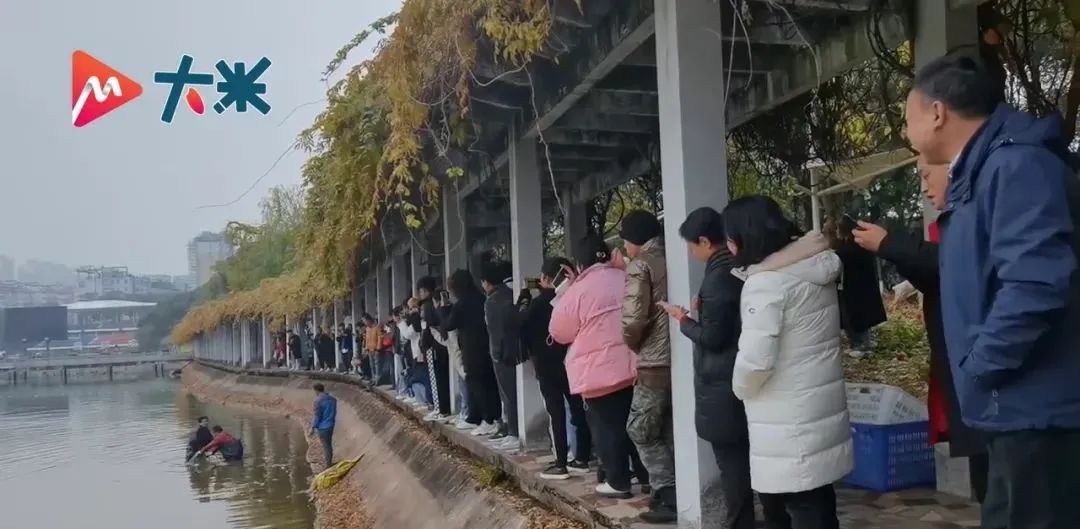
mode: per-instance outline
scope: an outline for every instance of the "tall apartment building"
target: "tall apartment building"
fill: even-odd
[[[189,270],[190,275],[194,280],[196,287],[203,285],[213,276],[215,264],[229,258],[233,255],[234,249],[222,233],[203,232],[191,240],[188,246]]]

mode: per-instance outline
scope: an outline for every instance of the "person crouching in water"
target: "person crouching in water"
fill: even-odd
[[[208,455],[220,452],[225,461],[240,461],[243,457],[243,445],[241,441],[223,430],[219,424],[212,427],[213,440],[200,450],[199,454]]]
[[[210,420],[205,415],[198,418],[196,430],[192,432],[188,445],[186,459],[189,460],[204,447],[211,443],[214,437],[208,425]]]

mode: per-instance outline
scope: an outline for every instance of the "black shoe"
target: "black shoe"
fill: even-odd
[[[566,467],[560,466],[556,464],[553,464],[540,473],[540,478],[547,480],[564,480],[569,479],[570,475]]]
[[[579,475],[588,473],[590,469],[589,463],[575,460],[570,462],[567,466],[568,471],[572,474]]]
[[[639,518],[644,522],[651,524],[672,524],[677,522],[677,513],[674,507],[665,503],[657,502],[650,510],[639,515]]]

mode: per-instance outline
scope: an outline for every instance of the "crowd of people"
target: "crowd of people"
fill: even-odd
[[[960,51],[932,62],[916,75],[906,108],[907,132],[916,151],[927,198],[941,214],[926,241],[920,230],[890,229],[855,218],[834,219],[822,233],[804,233],[770,197],[748,196],[731,201],[721,212],[704,206],[682,219],[677,232],[693,258],[704,265],[704,277],[688,308],[670,303],[663,224],[652,212],[634,211],[624,215],[619,228],[620,247],[612,248],[596,233],[575,242],[573,256],[546,258],[537,279],[515,286],[508,263],[490,262],[475,276],[468,270],[453,271],[443,289],[435,277],[418,279],[417,296],[403,301],[383,324],[365,314],[362,347],[352,359],[353,328],[281,337],[277,354],[292,367],[315,366],[302,351],[332,351],[336,336],[344,365],[380,385],[392,385],[400,399],[428,411],[427,420],[447,422],[508,452],[519,450],[516,366],[531,361],[549,418],[554,461],[540,476],[556,481],[596,471],[598,496],[632,498],[635,486],[651,499],[645,522],[674,524],[678,514],[672,412],[672,332],[692,341],[697,436],[713,445],[724,528],[755,528],[754,493],[760,498],[767,528],[834,529],[839,526],[834,484],[853,469],[853,449],[841,359],[843,333],[855,358],[872,353],[872,328],[885,320],[874,256],[895,264],[899,273],[921,291],[931,351],[929,407],[933,440],[949,440],[953,454],[971,457],[972,481],[987,529],[1060,529],[1080,524],[1080,504],[1070,497],[1080,484],[1080,376],[1080,275],[1076,274],[1080,244],[1080,191],[1058,116],[1036,119],[1003,103],[1001,83],[976,55]],[[452,399],[461,413],[452,417]]]

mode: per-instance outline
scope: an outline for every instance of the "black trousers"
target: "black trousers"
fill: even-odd
[[[504,433],[510,436],[519,437],[518,426],[517,389],[516,366],[508,366],[497,362],[493,362],[493,366],[501,399],[503,410],[505,416]]]
[[[468,416],[465,421],[474,424],[479,424],[483,422],[494,423],[501,419],[502,411],[498,385],[490,358],[485,354],[485,358],[469,362],[465,367],[466,374],[465,381],[467,389],[468,407]]]
[[[641,462],[637,452],[626,431],[626,427],[633,395],[632,386],[601,397],[585,399],[585,404],[600,460],[603,467],[606,481],[612,487],[621,491],[629,491],[631,487],[631,472],[629,466],[633,466],[633,473],[637,475],[641,483],[646,484],[649,480],[647,471]]]
[[[719,469],[718,487],[722,506],[722,521],[719,526],[728,529],[755,529],[755,520],[753,494],[751,483],[749,459],[749,443],[743,443],[731,445],[712,443],[713,452]]]
[[[989,462],[988,485],[982,513],[982,529],[1063,529],[1080,527],[1080,502],[1076,499],[1080,486],[1080,430],[1045,430],[987,434]]]
[[[586,463],[591,459],[592,449],[592,438],[586,416],[583,402],[580,396],[571,394],[566,374],[563,370],[561,374],[557,372],[553,373],[537,374],[539,387],[550,419],[552,440],[556,456],[556,464],[566,467],[568,456],[566,417],[567,403],[570,410],[570,422],[575,428],[577,447],[575,459]]]
[[[834,488],[831,484],[811,490],[794,493],[769,494],[759,493],[765,519],[764,529],[839,529],[839,523],[836,512],[836,497]]]

